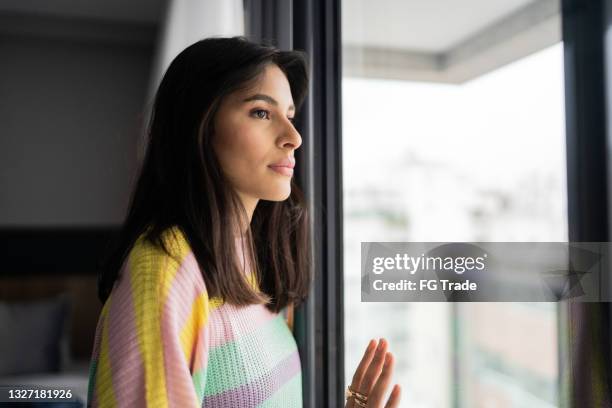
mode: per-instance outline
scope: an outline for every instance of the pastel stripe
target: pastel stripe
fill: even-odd
[[[129,278],[129,266],[126,263],[120,283],[116,289],[116,293],[108,309],[108,315],[112,317],[109,321],[109,332],[113,334],[109,336],[109,356],[116,401],[119,406],[132,406],[138,403],[137,396],[142,394],[145,388],[144,379],[136,374],[142,371],[143,363],[140,354],[133,349],[137,347],[138,338],[135,323],[134,308]]]
[[[164,260],[168,265],[165,273],[161,273],[162,291],[160,298],[162,304],[167,299],[168,294],[179,268],[183,263],[190,251],[189,245],[184,237],[177,228],[172,228],[163,234],[162,238],[171,254],[176,258],[170,260],[167,255],[160,250],[156,255],[158,261]]]
[[[177,226],[165,231],[162,237],[170,254],[139,237],[121,269],[120,276],[102,310],[97,324],[89,376],[88,406],[211,407],[252,407],[256,405],[294,407],[302,407],[301,369],[297,347],[284,315],[271,312],[263,305],[240,306],[227,303],[217,297],[209,297],[199,265],[187,240]],[[256,274],[245,264],[246,279],[257,290]],[[240,265],[244,265],[241,241],[237,240]]]
[[[208,379],[204,392],[205,397],[238,387],[241,383],[250,382],[257,378],[261,373],[262,367],[270,367],[275,365],[295,350],[295,343],[285,336],[281,335],[282,332],[288,330],[282,316],[278,316],[266,324],[260,327],[250,336],[245,336],[210,350],[209,361],[213,362],[208,367]],[[244,359],[240,365],[227,364],[228,357],[244,355]],[[262,343],[265,339],[267,349],[275,350],[273,353],[256,352],[262,349]]]
[[[194,363],[193,358],[193,346],[196,340],[196,327],[206,324],[208,312],[207,307],[207,302],[196,303],[199,307],[194,315],[193,308],[188,306],[195,300],[203,298],[199,294],[205,293],[204,287],[194,284],[192,263],[188,254],[183,261],[170,287],[164,304],[162,320],[162,333],[167,392],[170,407],[182,407],[187,406],[198,397],[192,385],[191,367]],[[182,346],[186,338],[189,343],[189,350],[185,350]]]
[[[98,371],[96,379],[97,393],[97,401],[101,407],[116,407],[116,402],[113,387],[109,355],[108,338],[108,319],[104,319],[102,326],[102,335],[100,347],[100,356],[98,362]],[[106,301],[108,305],[110,299]]]
[[[97,404],[97,393],[95,392],[96,376],[98,365],[99,356],[101,345],[102,332],[101,328],[104,321],[107,308],[105,305],[102,309],[96,328],[96,333],[94,339],[94,343],[92,353],[92,357],[89,369],[88,392],[87,398],[88,406],[91,406]]]
[[[215,320],[217,332],[216,335],[211,338],[210,345],[211,348],[220,346],[243,336],[248,335],[258,326],[266,324],[277,316],[265,308],[254,306],[248,306],[244,307],[239,310],[234,305],[227,305],[223,312],[226,316],[220,316],[214,313],[211,318]],[[241,313],[247,324],[241,325],[234,325],[231,317]]]
[[[88,388],[87,397],[87,407],[98,406],[97,399],[97,395],[94,391],[94,387],[95,375],[97,368],[97,360],[93,359],[90,365],[89,372]]]
[[[168,406],[161,334],[161,329],[158,318],[161,314],[162,298],[161,294],[169,275],[176,274],[172,270],[175,265],[172,261],[160,254],[161,250],[152,250],[148,257],[143,259],[137,256],[140,245],[149,245],[138,241],[135,246],[136,252],[129,259],[130,279],[134,302],[134,310],[138,335],[138,343],[144,366],[144,374],[146,386],[144,395],[147,406],[157,406],[164,408]]]
[[[168,294],[169,299],[182,299],[176,304],[180,309],[174,317],[178,323],[180,342],[184,357],[186,361],[190,361],[192,357],[191,354],[197,340],[197,328],[207,324],[209,312],[208,307],[209,301],[203,280],[198,274],[197,262],[193,254],[190,251],[186,256],[183,262]]]
[[[295,393],[298,392],[301,396],[302,384],[302,379],[301,372],[297,372],[299,373],[288,381],[268,399],[261,404],[258,408],[271,408],[284,407],[288,405],[291,401],[295,399]]]
[[[295,376],[300,376],[300,360],[297,351],[295,351],[278,363],[272,371],[252,380],[245,384],[241,384],[234,388],[214,395],[205,396],[203,406],[208,407],[224,407],[228,400],[238,404],[234,406],[254,406],[262,403],[274,395],[278,389],[284,385]],[[266,390],[266,393],[258,392],[253,392],[253,390]],[[271,388],[269,384],[275,385]]]

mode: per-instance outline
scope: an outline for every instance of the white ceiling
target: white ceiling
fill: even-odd
[[[502,66],[553,44],[561,40],[559,10],[561,0],[342,0],[343,74],[353,76],[460,83]],[[94,19],[100,21],[153,24],[160,23],[164,17],[168,0],[0,0],[0,15],[12,12],[35,15]],[[16,18],[12,25],[21,24]],[[208,0],[193,0],[201,3]]]
[[[15,12],[28,14],[32,13],[60,17],[73,17],[97,19],[107,21],[149,23],[156,23],[160,22],[165,12],[166,0],[0,0],[0,12]]]
[[[457,44],[516,12],[530,3],[538,2],[537,0],[376,0],[342,0],[343,44],[352,45],[407,49],[413,52],[439,53],[447,51]]]
[[[452,83],[463,83],[548,47],[561,41],[560,0],[346,0],[342,0],[342,27],[343,75],[349,76]]]
[[[541,0],[351,0],[342,0],[343,43],[351,45],[407,49],[413,52],[444,52],[463,40],[507,17],[527,5]],[[32,13],[55,16],[92,18],[113,21],[153,23],[161,21],[165,11],[166,0],[0,0],[0,12],[9,12]]]

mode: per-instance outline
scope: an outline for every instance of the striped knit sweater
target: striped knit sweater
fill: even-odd
[[[271,312],[262,305],[239,307],[208,297],[198,264],[185,238],[177,227],[165,231],[163,239],[171,249],[172,257],[145,241],[142,236],[137,240],[121,270],[120,276],[102,310],[98,321],[89,377],[88,407],[302,407],[301,365],[295,341],[283,315]],[[253,274],[247,272],[250,284],[256,285]],[[239,254],[243,254],[241,240],[236,240]]]

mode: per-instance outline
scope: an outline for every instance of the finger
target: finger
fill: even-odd
[[[397,383],[393,388],[389,398],[384,408],[395,408],[399,407],[399,404],[401,396],[401,389],[400,387]]]
[[[351,388],[354,390],[359,390],[359,385],[360,385],[367,368],[374,355],[376,348],[376,340],[372,339],[369,343],[363,356],[356,370],[351,383]]]
[[[359,392],[366,395],[369,395],[373,385],[377,379],[380,374],[383,365],[386,352],[387,348],[387,341],[382,337],[377,348],[374,356],[367,369],[362,381],[359,386]]]
[[[373,357],[376,348],[377,340],[371,339],[368,344],[365,352],[357,368],[352,380],[351,387],[354,390],[358,390],[358,387],[362,379],[366,369],[370,362]],[[345,406],[347,408],[354,408],[354,398],[349,398]]]
[[[385,359],[382,371],[370,393],[367,400],[375,401],[377,405],[382,402],[387,389],[391,380],[393,372],[395,360],[391,352],[386,352]]]

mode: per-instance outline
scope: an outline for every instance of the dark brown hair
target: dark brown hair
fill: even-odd
[[[231,38],[213,37],[199,41],[182,51],[172,62],[165,73],[155,96],[149,125],[147,151],[130,202],[129,210],[113,249],[103,263],[98,282],[98,296],[104,303],[110,294],[121,267],[138,237],[143,233],[146,240],[170,254],[161,235],[169,228],[177,226],[187,239],[202,272],[209,296],[220,296],[224,301],[237,305],[265,303],[270,310],[278,311],[290,304],[299,304],[307,296],[311,280],[308,211],[302,194],[292,178],[290,195],[287,200],[278,202],[260,200],[254,212],[245,241],[249,244],[245,252],[251,261],[261,292],[255,291],[244,278],[244,272],[238,267],[233,226],[247,215],[238,196],[224,176],[211,144],[211,136],[214,132],[213,120],[223,98],[233,92],[247,89],[256,84],[269,64],[276,64],[287,76],[297,113],[308,90],[307,59],[303,51],[281,51],[271,46],[256,44],[241,36]]]

